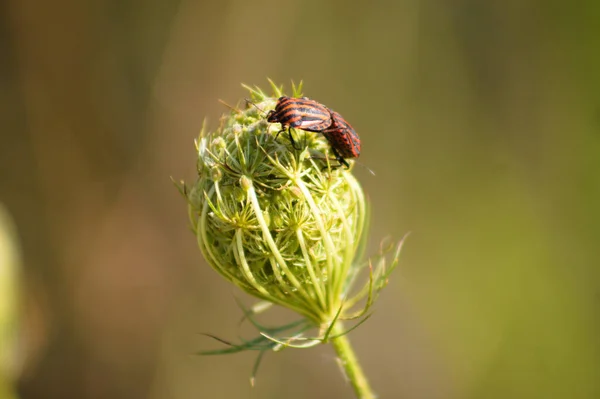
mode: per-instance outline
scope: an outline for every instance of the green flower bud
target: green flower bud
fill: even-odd
[[[193,186],[185,190],[189,205],[189,215],[200,248],[208,263],[223,276],[250,294],[296,311],[319,325],[326,325],[344,313],[354,259],[365,226],[366,210],[363,190],[350,171],[340,167],[330,153],[329,145],[321,134],[292,129],[295,142],[304,148],[294,149],[286,132],[276,136],[282,126],[266,123],[265,114],[274,107],[281,92],[277,90],[272,98],[257,90],[251,90],[251,100],[243,110],[234,109],[222,118],[219,128],[213,132],[201,131],[198,143],[198,177]]]

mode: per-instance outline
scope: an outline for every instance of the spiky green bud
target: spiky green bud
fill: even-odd
[[[213,132],[202,131],[197,145],[198,157],[198,179],[188,190],[189,216],[201,250],[209,264],[222,275],[250,294],[294,310],[319,324],[330,322],[342,308],[356,251],[364,229],[366,213],[363,190],[350,171],[338,166],[337,162],[330,154],[329,145],[321,134],[294,130],[295,140],[302,148],[294,149],[286,132],[276,136],[282,126],[266,122],[265,114],[274,107],[281,91],[275,87],[275,96],[269,97],[259,90],[251,89],[251,99],[242,110],[232,109],[230,113],[222,118],[219,128]]]
[[[189,215],[199,246],[207,261],[216,271],[251,295],[293,310],[304,316],[303,320],[279,327],[265,327],[253,322],[261,331],[260,337],[237,344],[228,343],[231,348],[200,352],[206,355],[231,353],[243,350],[277,350],[283,347],[304,348],[331,341],[343,368],[358,397],[371,399],[374,395],[346,336],[342,320],[361,319],[357,325],[368,318],[367,312],[398,262],[402,240],[395,251],[391,264],[387,267],[384,251],[373,262],[361,263],[357,254],[362,247],[367,216],[364,194],[357,180],[331,156],[329,145],[321,134],[295,130],[291,132],[300,148],[295,148],[287,133],[281,134],[281,124],[267,124],[266,115],[275,105],[283,90],[272,84],[274,93],[269,97],[259,89],[249,89],[251,96],[244,109],[231,108],[231,113],[222,117],[219,129],[209,133],[203,128],[196,146],[198,157],[196,182],[190,186],[183,184],[179,187],[187,199]],[[359,291],[350,291],[357,274],[368,264],[369,278]],[[305,336],[314,326],[319,328],[318,336]],[[300,97],[301,86],[293,89],[293,97]],[[253,310],[265,309],[263,302]],[[354,309],[364,301],[363,309]],[[256,370],[262,356],[258,356]]]

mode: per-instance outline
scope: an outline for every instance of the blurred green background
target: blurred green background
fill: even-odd
[[[239,83],[268,87],[266,76],[289,87],[290,79],[305,81],[305,94],[344,114],[362,138],[361,165],[355,171],[373,204],[370,252],[375,252],[381,239],[411,231],[399,268],[378,303],[375,315],[350,336],[380,398],[600,398],[600,6],[599,2],[434,0],[362,2],[328,1],[57,1],[8,0],[1,5],[0,116],[0,200],[14,218],[22,250],[21,371],[16,384],[20,398],[352,398],[329,347],[267,355],[253,389],[248,384],[255,353],[199,358],[192,353],[219,345],[197,333],[209,332],[230,340],[249,332],[238,326],[241,312],[233,299],[238,293],[203,262],[188,225],[185,202],[168,178],[193,180],[195,163],[193,143],[205,116],[213,129],[225,109],[216,99],[234,104],[248,95]]]

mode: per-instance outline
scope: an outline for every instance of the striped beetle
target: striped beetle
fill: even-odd
[[[267,115],[267,121],[271,123],[281,123],[282,128],[277,135],[287,129],[292,144],[295,149],[295,144],[291,132],[291,128],[314,132],[320,132],[328,128],[332,125],[332,121],[330,113],[326,107],[319,103],[306,97],[298,98],[294,98],[283,96],[278,99],[275,109],[270,111]]]
[[[358,158],[361,150],[361,143],[359,138],[352,126],[338,113],[332,110],[329,110],[332,118],[332,123],[330,127],[321,132],[329,142],[336,159],[342,164],[349,168],[349,165],[344,158]]]
[[[357,158],[360,154],[361,144],[358,136],[350,124],[338,113],[317,102],[306,97],[294,98],[283,96],[278,99],[275,109],[270,111],[267,115],[267,122],[272,123],[281,123],[282,129],[276,134],[278,135],[287,129],[292,144],[296,149],[294,140],[291,134],[291,127],[312,132],[322,133],[328,141],[337,160],[349,169],[349,165],[344,158]]]

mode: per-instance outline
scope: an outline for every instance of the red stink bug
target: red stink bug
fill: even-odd
[[[332,110],[329,110],[332,118],[332,123],[330,127],[321,132],[330,143],[333,152],[339,162],[349,168],[348,164],[344,158],[355,158],[359,157],[361,148],[361,143],[359,138],[352,126],[338,113]]]
[[[281,123],[282,127],[278,134],[287,129],[294,149],[295,145],[290,129],[295,128],[302,130],[314,132],[321,132],[332,125],[332,120],[328,108],[317,102],[306,97],[298,98],[294,98],[283,96],[278,99],[275,109],[270,111],[267,115],[267,121],[271,123]]]
[[[322,133],[331,145],[332,151],[339,162],[349,168],[349,163],[343,158],[357,158],[360,154],[361,144],[358,136],[350,124],[338,113],[317,102],[306,97],[294,98],[283,96],[278,99],[275,109],[270,111],[267,115],[267,121],[271,123],[281,123],[282,128],[277,135],[287,129],[292,145],[296,148],[291,132],[291,127],[307,131]]]

